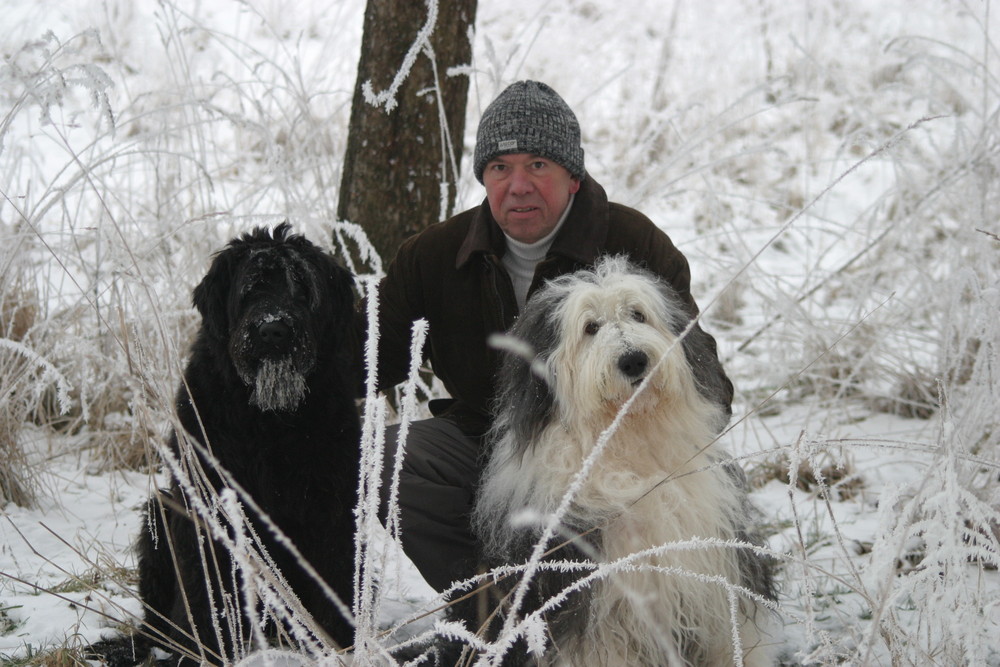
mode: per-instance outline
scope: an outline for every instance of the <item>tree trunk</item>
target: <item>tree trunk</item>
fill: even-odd
[[[403,239],[450,215],[454,206],[458,164],[462,155],[466,104],[469,82],[468,75],[447,76],[447,69],[471,63],[470,27],[474,25],[477,0],[368,0],[364,21],[364,32],[338,205],[338,218],[361,225],[380,255],[388,262]],[[419,34],[432,30],[417,52],[410,71],[389,101],[376,106],[366,101],[366,83],[376,94],[390,90]],[[427,25],[434,6],[438,15],[433,25]]]

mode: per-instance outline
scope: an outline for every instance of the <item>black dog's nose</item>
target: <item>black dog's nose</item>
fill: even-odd
[[[279,348],[285,345],[290,341],[291,335],[291,328],[279,319],[262,323],[258,328],[258,334],[261,342],[266,345]]]
[[[647,368],[649,360],[648,355],[644,352],[638,350],[634,350],[624,353],[618,360],[618,369],[628,377],[635,378],[642,377]]]

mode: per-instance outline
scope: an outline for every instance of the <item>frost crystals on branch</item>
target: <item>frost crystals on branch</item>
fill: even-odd
[[[427,21],[418,33],[388,89],[379,93],[375,92],[370,80],[365,82],[362,86],[362,91],[366,102],[374,106],[383,106],[387,114],[397,107],[396,94],[410,72],[420,51],[426,49],[430,49],[430,37],[436,24],[438,11],[438,0],[426,0],[428,11]]]

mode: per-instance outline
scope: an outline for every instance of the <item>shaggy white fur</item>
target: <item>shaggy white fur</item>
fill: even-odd
[[[713,443],[724,417],[721,407],[702,396],[679,338],[689,319],[671,288],[619,257],[602,260],[592,272],[581,272],[550,283],[529,306],[511,334],[531,345],[537,357],[511,359],[501,377],[500,406],[493,444],[473,518],[491,564],[514,563],[511,557],[527,559],[526,530],[532,544],[554,527],[559,534],[546,548],[566,539],[561,535],[589,533],[582,551],[596,560],[575,584],[585,591],[569,599],[558,612],[566,619],[550,628],[554,646],[537,663],[544,665],[770,665],[774,660],[758,628],[768,614],[758,612],[758,604],[771,595],[768,568],[746,568],[757,556],[743,540],[747,523],[745,491]],[[585,613],[565,614],[565,605],[579,605]],[[525,392],[538,394],[533,403],[522,400]],[[547,577],[544,566],[534,576]]]

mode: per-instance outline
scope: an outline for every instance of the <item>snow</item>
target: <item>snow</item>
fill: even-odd
[[[148,495],[151,479],[146,473],[126,472],[96,474],[88,468],[86,455],[75,454],[71,448],[68,453],[47,457],[42,483],[46,491],[38,508],[28,510],[8,503],[0,523],[0,570],[5,578],[0,595],[7,623],[15,626],[0,638],[0,655],[15,655],[29,649],[66,645],[75,635],[96,637],[107,622],[102,614],[120,617],[119,605],[135,614],[141,608],[132,595],[123,595],[121,573],[108,567],[135,567],[129,548],[138,528],[138,510]]]
[[[667,231],[692,262],[693,291],[737,389],[734,420],[722,443],[748,471],[774,550],[782,559],[780,603],[787,665],[1000,664],[1000,546],[999,289],[1000,152],[997,148],[997,13],[989,2],[910,0],[787,3],[774,0],[721,0],[711,3],[653,0],[479,3],[463,162],[466,172],[480,113],[500,90],[516,78],[544,79],[565,97],[581,121],[588,169],[617,201],[641,209]],[[15,450],[0,441],[1,464],[26,473],[35,503],[0,507],[0,661],[93,642],[137,608],[131,547],[144,499],[160,477],[110,464],[170,428],[169,404],[194,324],[189,295],[213,252],[237,232],[287,219],[315,240],[361,238],[351,223],[333,224],[361,34],[364,0],[149,2],[86,0],[75,2],[0,0],[5,25],[0,72],[0,291],[6,328],[10,293],[38,309],[33,337],[0,339],[0,407],[17,421]],[[439,600],[388,539],[372,526],[372,552],[382,559],[379,597],[363,601],[380,627],[420,617],[405,633],[431,628]],[[483,189],[468,172],[456,185],[461,208],[479,203]],[[381,273],[381,261],[361,239],[360,286]],[[403,395],[406,415],[419,412],[414,396],[438,390],[409,384]],[[369,404],[368,438],[375,439],[386,408]],[[259,664],[299,664],[301,656],[277,654],[257,657]]]

